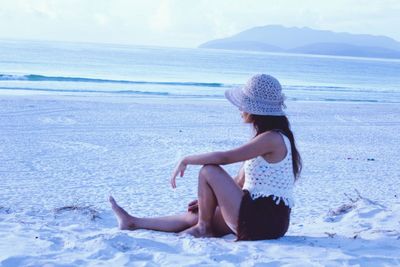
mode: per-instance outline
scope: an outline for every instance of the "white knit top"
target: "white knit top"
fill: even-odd
[[[261,156],[254,158],[245,161],[244,165],[245,179],[243,189],[248,190],[253,200],[259,197],[267,197],[273,195],[273,199],[277,205],[282,199],[286,206],[292,207],[294,206],[293,191],[295,177],[293,172],[291,146],[289,139],[284,134],[280,133],[283,139],[287,149],[287,153],[284,159],[277,163],[269,163]]]

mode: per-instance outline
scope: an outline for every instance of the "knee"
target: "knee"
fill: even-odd
[[[199,178],[206,178],[214,176],[213,174],[215,174],[218,168],[219,170],[220,166],[215,164],[207,164],[202,166],[199,172]]]

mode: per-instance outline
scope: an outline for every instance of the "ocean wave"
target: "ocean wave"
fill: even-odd
[[[58,93],[56,92],[63,93],[93,93],[110,94],[143,95],[166,96],[192,97],[202,97],[223,98],[223,94],[187,94],[168,92],[151,91],[129,90],[117,90],[113,91],[107,90],[101,90],[79,89],[70,89],[50,88],[52,89],[44,88],[40,88],[18,87],[10,87],[0,87],[0,90],[13,90],[32,91],[49,92]]]
[[[76,77],[54,76],[48,76],[33,74],[22,75],[0,74],[0,81],[46,81],[69,82],[74,82],[97,83],[102,83],[125,84],[142,84],[159,85],[182,86],[187,86],[210,87],[229,87],[222,83],[193,82],[170,82],[164,81],[138,81],[124,80],[102,79],[96,78]]]
[[[283,86],[284,91],[285,90],[302,91],[310,91],[317,92],[315,91],[326,92],[336,92],[355,93],[399,93],[399,91],[397,90],[385,89],[378,88],[380,89],[361,88],[341,86],[337,86],[315,85],[289,85],[287,86]]]
[[[132,96],[143,96],[166,97],[193,98],[203,98],[224,99],[224,95],[222,93],[218,94],[208,94],[210,93],[199,94],[187,92],[170,92],[152,91],[130,90],[117,90],[113,91],[107,90],[96,90],[82,89],[40,88],[12,87],[6,87],[0,86],[0,90],[30,91],[34,91],[54,93],[69,93],[76,94],[74,93],[93,94],[111,95]],[[315,95],[311,97],[307,96],[294,96],[287,95],[287,100],[292,101],[313,101],[336,102],[353,102],[380,103],[400,103],[400,99],[398,97],[390,98],[379,97],[375,99],[362,98],[357,98],[356,96],[350,97],[327,97],[323,95]]]
[[[56,76],[49,76],[33,74],[21,75],[5,74],[0,73],[0,81],[24,81],[39,82],[43,81],[66,82],[96,83],[101,84],[121,84],[144,85],[154,85],[177,86],[209,87],[220,88],[229,88],[238,87],[241,85],[235,84],[228,84],[213,82],[191,82],[187,81],[183,82],[153,81],[118,80],[97,78],[78,77]],[[364,93],[377,92],[398,93],[398,90],[382,89],[376,90],[368,88],[357,88],[350,86],[340,86],[318,85],[283,85],[283,90],[304,91],[339,92],[351,92]]]

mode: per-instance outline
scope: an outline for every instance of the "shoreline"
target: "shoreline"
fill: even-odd
[[[0,98],[25,97],[29,97],[33,99],[68,99],[72,100],[77,99],[89,101],[105,101],[113,99],[123,102],[135,101],[156,100],[162,100],[169,101],[173,100],[184,101],[219,101],[223,102],[227,101],[224,96],[194,95],[196,96],[188,95],[166,95],[144,94],[124,94],[110,93],[86,92],[83,94],[80,92],[68,92],[68,95],[64,92],[55,92],[49,93],[48,91],[44,92],[37,91],[15,90],[0,89]],[[313,100],[289,98],[285,102],[294,103],[315,103],[324,104],[322,103],[330,104],[334,103],[343,104],[358,104],[362,105],[367,104],[398,105],[400,102],[388,102],[364,100],[344,100],[340,99],[324,100],[318,100],[320,99]]]

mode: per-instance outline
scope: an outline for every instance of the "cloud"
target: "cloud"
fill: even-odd
[[[171,23],[170,4],[168,0],[161,0],[158,7],[157,8],[154,13],[150,16],[149,23],[150,29],[157,31],[164,31],[169,29],[171,25]]]
[[[251,27],[272,24],[279,24],[287,26],[305,26],[320,29],[386,35],[400,40],[400,32],[396,29],[400,22],[400,1],[394,0],[348,0],[326,1],[302,0],[297,1],[289,0],[199,0],[193,1],[179,0],[23,0],[2,0],[0,8],[0,38],[35,39],[120,43],[177,46],[195,46],[210,39],[226,37]]]
[[[93,15],[93,17],[96,22],[97,23],[101,26],[104,26],[108,24],[110,20],[110,18],[106,15],[98,13],[97,13]]]
[[[30,12],[31,12],[36,15],[51,19],[55,19],[57,16],[56,12],[50,1],[42,0],[43,1],[38,1],[32,2],[34,1],[26,2],[26,7],[29,13]]]

